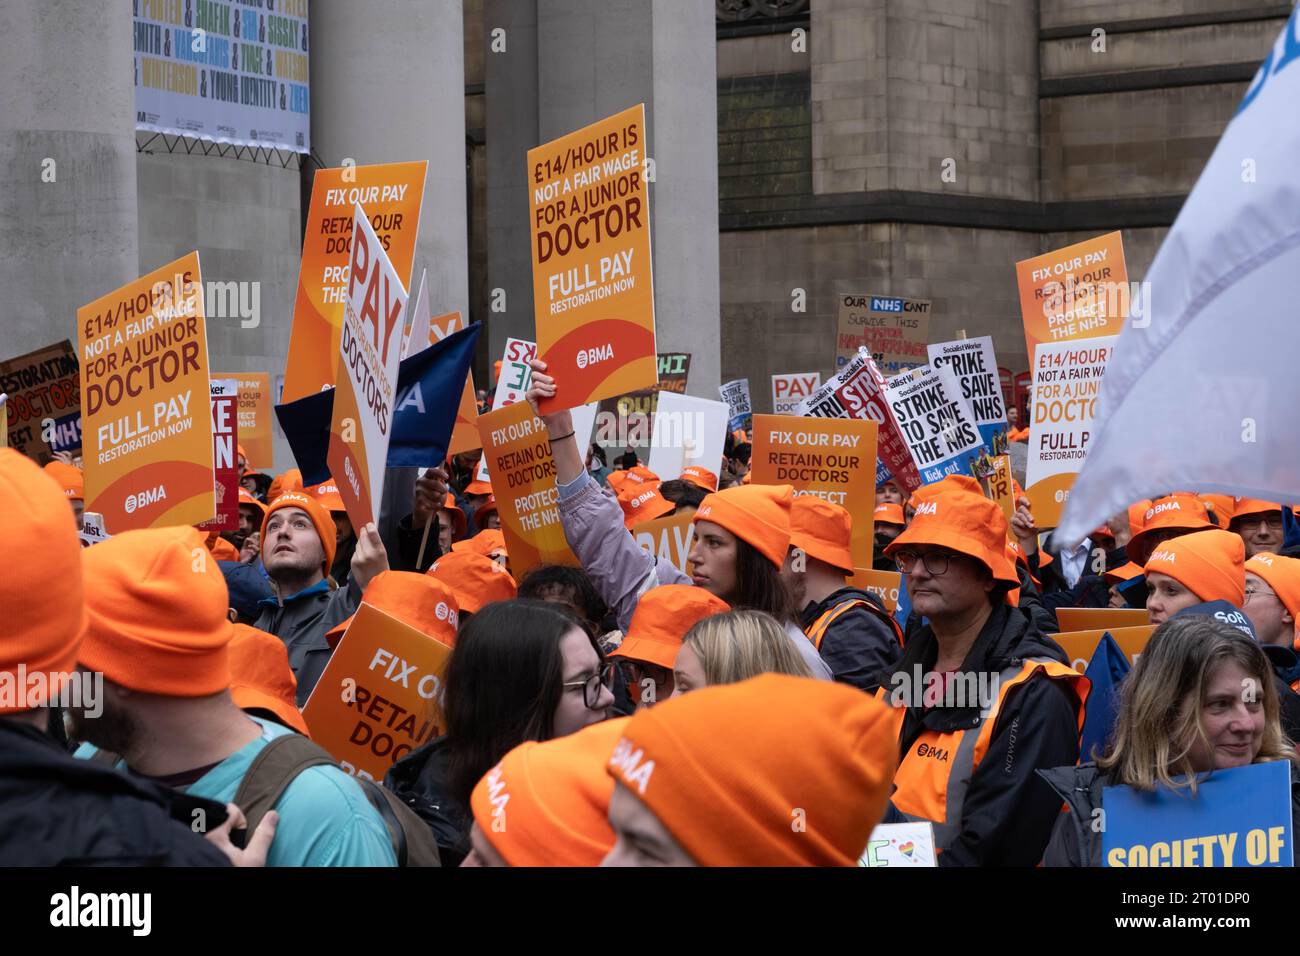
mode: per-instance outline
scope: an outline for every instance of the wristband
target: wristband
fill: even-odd
[[[548,437],[548,442],[551,443],[562,440],[572,437],[576,434],[576,430],[564,435],[556,437]]]

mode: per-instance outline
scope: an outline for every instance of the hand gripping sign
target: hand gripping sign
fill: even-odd
[[[336,388],[327,461],[355,529],[376,520],[393,418],[407,293],[360,205],[354,208],[353,242],[344,321],[340,337]]]
[[[648,197],[645,175],[645,112],[643,103],[527,152],[537,352],[558,384],[557,397],[539,403],[543,415],[655,385],[657,374]]]

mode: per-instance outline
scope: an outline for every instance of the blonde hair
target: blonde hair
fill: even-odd
[[[779,673],[793,676],[812,677],[812,673],[792,644],[790,635],[774,617],[762,611],[739,609],[715,615],[696,623],[686,634],[682,642],[699,657],[708,685],[736,683],[763,673]]]
[[[1294,745],[1285,735],[1279,723],[1279,700],[1270,663],[1255,641],[1235,627],[1205,615],[1182,616],[1158,627],[1122,687],[1121,704],[1108,753],[1096,762],[1100,771],[1111,774],[1115,783],[1149,791],[1160,785],[1173,789],[1187,788],[1196,793],[1196,781],[1189,755],[1195,742],[1209,743],[1201,718],[1202,706],[1215,670],[1221,664],[1232,660],[1257,682],[1266,717],[1260,750],[1253,763],[1296,759]]]

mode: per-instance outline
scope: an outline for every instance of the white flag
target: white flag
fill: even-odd
[[[1293,428],[1300,405],[1300,134],[1300,20],[1295,11],[1259,71],[1156,256],[1140,293],[1132,296],[1129,320],[1119,337],[1101,389],[1097,419],[1100,426],[1057,529],[1057,543],[1077,543],[1102,521],[1140,499],[1176,490],[1233,494],[1285,502],[1300,501],[1300,445]]]

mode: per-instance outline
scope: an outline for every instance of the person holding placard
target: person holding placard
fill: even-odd
[[[938,495],[918,499],[911,523],[886,549],[903,574],[914,612],[929,622],[911,633],[894,673],[876,696],[889,702],[901,759],[887,822],[932,821],[940,866],[1031,865],[1037,863],[1050,835],[1059,805],[1034,771],[1076,761],[1089,683],[1068,665],[1060,648],[1042,635],[1026,615],[1009,605],[1009,593],[1022,584],[1006,549],[1007,523],[998,504],[952,478]]]
[[[622,510],[615,499],[603,494],[584,467],[581,449],[575,440],[571,413],[564,411],[544,416],[556,469],[558,507],[567,541],[606,603],[614,610],[620,628],[626,630],[639,599],[654,586],[695,583],[733,606],[765,611],[782,622],[793,644],[814,675],[830,681],[832,673],[797,623],[793,597],[779,571],[789,558],[791,485],[734,487],[706,496],[693,518],[695,536],[689,559],[695,571],[692,577],[643,550],[626,530]],[[533,374],[528,399],[536,409],[539,398],[554,398],[557,387],[540,360],[532,360]],[[629,470],[627,481],[637,478]]]
[[[1256,643],[1232,625],[1205,615],[1182,616],[1157,628],[1124,683],[1118,716],[1107,753],[1094,764],[1062,766],[1038,772],[1064,802],[1066,812],[1059,814],[1042,861],[1045,866],[1102,866],[1102,791],[1109,786],[1123,785],[1148,792],[1163,788],[1196,794],[1195,775],[1268,761],[1291,761],[1293,826],[1300,826],[1300,776],[1295,767],[1295,746],[1281,731],[1278,697],[1267,658]]]

